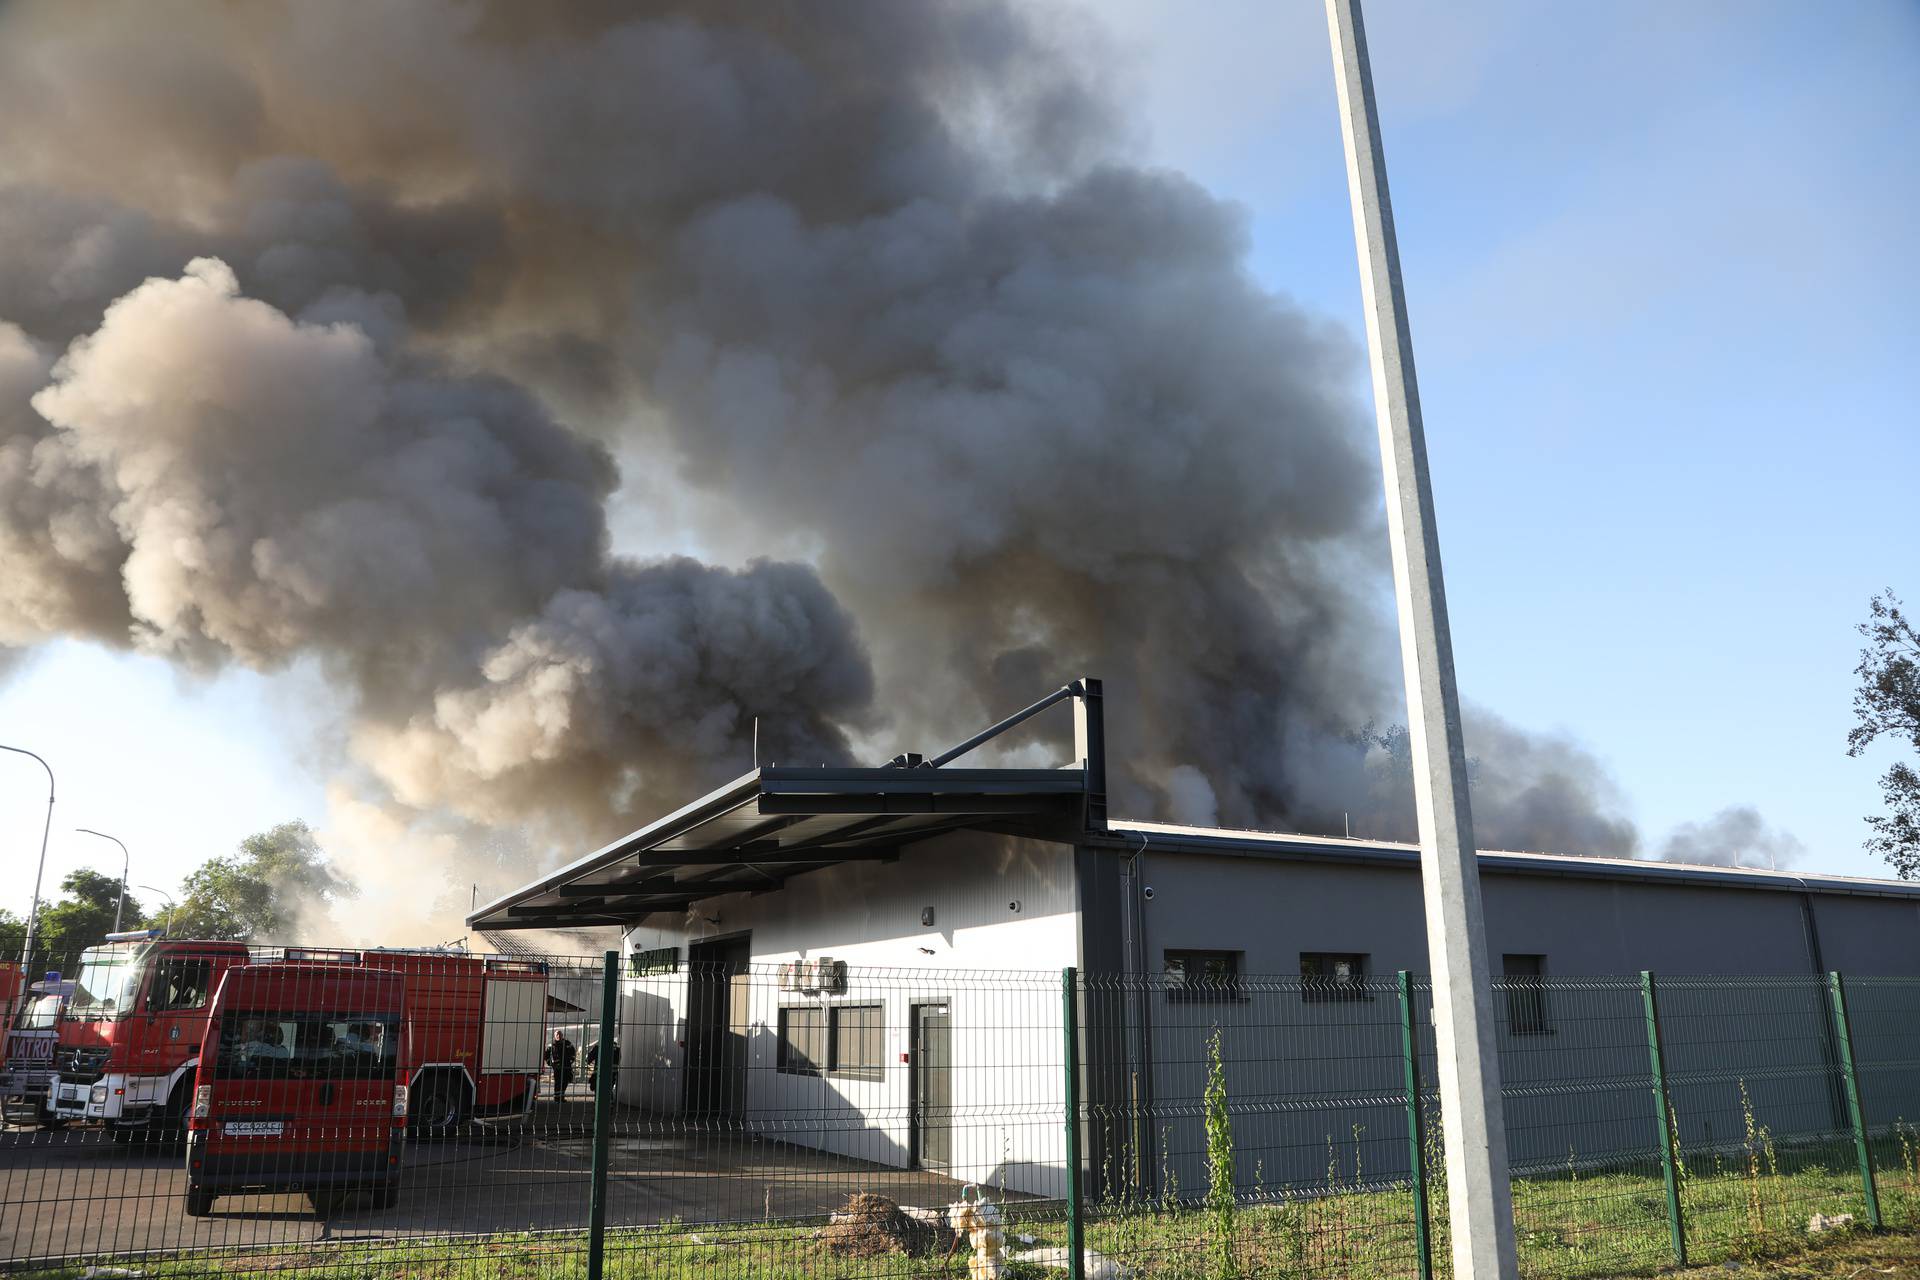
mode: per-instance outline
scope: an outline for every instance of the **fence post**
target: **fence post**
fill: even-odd
[[[1652,971],[1641,971],[1641,984],[1657,1126],[1660,1137],[1661,1156],[1672,1248],[1676,1267],[1687,1266],[1686,1237],[1680,1201],[1674,1148],[1678,1137],[1669,1098],[1658,1017],[1655,979]]]
[[[1882,1230],[1883,1224],[1869,1139],[1857,1079],[1843,979],[1840,971],[1832,971],[1828,975],[1846,1096],[1870,1225],[1875,1230]]]
[[[1077,1003],[1077,968],[1070,966],[1064,969],[1062,977],[1065,1079],[1065,1147],[1069,1280],[1085,1280],[1084,1225],[1081,1177],[1079,1057]]]
[[[619,952],[609,950],[604,955],[600,1029],[596,1052],[593,1132],[592,1136],[587,1274],[588,1280],[603,1280],[608,1162],[616,1072],[612,1067],[617,1011]]]
[[[1432,1280],[1432,1254],[1429,1221],[1428,1193],[1424,1165],[1425,1140],[1418,1066],[1418,1047],[1414,1009],[1412,974],[1406,970],[1399,970],[1398,984],[1411,1177],[1420,1280]]]

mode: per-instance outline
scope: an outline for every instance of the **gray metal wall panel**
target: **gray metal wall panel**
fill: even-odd
[[[1784,975],[1813,973],[1798,894],[1744,889],[1495,875],[1483,879],[1490,956],[1511,952],[1545,954],[1550,976],[1619,975],[1647,969],[1676,974]],[[1155,856],[1149,848],[1147,882],[1156,892],[1146,909],[1148,943],[1154,957],[1167,948],[1224,948],[1245,951],[1247,973],[1296,973],[1300,951],[1368,952],[1375,974],[1427,967],[1419,878],[1410,870],[1172,854]],[[1920,904],[1896,900],[1814,895],[1826,967],[1862,974],[1920,977]]]

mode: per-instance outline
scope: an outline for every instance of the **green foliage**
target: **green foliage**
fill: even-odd
[[[25,941],[25,920],[9,910],[0,907],[0,958],[10,958],[17,959]]]
[[[1901,601],[1889,591],[1870,600],[1870,619],[1856,628],[1868,641],[1855,672],[1860,681],[1852,702],[1857,722],[1848,735],[1848,755],[1857,757],[1880,737],[1903,741],[1920,754],[1920,634],[1905,615]],[[1908,761],[1895,761],[1880,779],[1885,812],[1865,818],[1872,833],[1864,847],[1886,859],[1903,879],[1920,878],[1920,775]]]
[[[63,962],[98,943],[115,927],[115,909],[121,886],[118,878],[85,867],[68,874],[60,883],[61,899],[41,909],[34,947],[40,956]],[[120,914],[120,928],[129,930],[143,927],[146,918],[138,901],[129,895]]]
[[[306,823],[295,820],[245,838],[235,855],[211,858],[183,880],[184,896],[168,920],[169,932],[175,937],[263,942],[288,940],[303,912],[324,908],[356,892],[352,884],[335,873]]]
[[[1215,1027],[1208,1041],[1208,1073],[1203,1098],[1209,1180],[1205,1204],[1211,1227],[1215,1280],[1236,1280],[1238,1273],[1234,1247],[1236,1197],[1233,1142],[1219,1027]]]

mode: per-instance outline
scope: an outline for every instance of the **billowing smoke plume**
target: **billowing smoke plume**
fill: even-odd
[[[1770,826],[1752,806],[1738,806],[1727,808],[1703,823],[1685,823],[1676,828],[1662,846],[1659,857],[1669,861],[1709,865],[1783,868],[1799,860],[1806,852],[1804,844],[1790,833]]]
[[[595,835],[745,766],[755,716],[765,759],[843,759],[850,738],[929,749],[1082,670],[1107,678],[1120,811],[1332,831],[1373,800],[1379,752],[1353,733],[1395,706],[1374,451],[1355,393],[1359,354],[1351,338],[1254,284],[1242,215],[1179,176],[1134,165],[1082,25],[1056,38],[1041,16],[992,0],[796,9],[751,0],[549,6],[428,0],[352,15],[302,4],[124,6],[61,1],[0,10],[0,504],[0,645],[76,633],[203,663],[322,659],[353,694],[355,756],[397,803],[493,824],[538,815]],[[1607,853],[1632,840],[1588,759],[1508,730],[1481,743],[1480,817],[1515,843]],[[606,522],[620,461],[631,493],[697,494],[680,541],[729,559],[783,555],[736,570],[610,555]]]
[[[268,670],[316,654],[359,693],[363,755],[403,801],[498,818],[535,807],[601,813],[616,790],[686,788],[744,760],[752,710],[770,712],[770,745],[814,757],[846,753],[834,716],[857,713],[870,697],[870,677],[850,620],[808,568],[760,562],[739,573],[677,561],[637,565],[607,556],[603,506],[616,477],[603,449],[556,425],[525,390],[493,379],[445,377],[407,366],[397,330],[355,322],[341,304],[328,322],[298,321],[246,296],[224,262],[200,258],[178,279],[149,279],[109,305],[97,330],[76,339],[29,402],[44,424],[9,443],[32,442],[32,464],[8,479],[37,496],[43,472],[80,478],[79,512],[97,516],[70,556],[58,536],[29,569],[38,589],[5,638],[30,640],[40,619],[199,665],[231,660]],[[86,607],[103,592],[101,578],[120,588],[116,610]],[[29,373],[41,362],[21,339],[12,360]]]
[[[1529,734],[1484,708],[1465,709],[1465,733],[1469,748],[1469,787],[1476,837],[1482,848],[1571,853],[1588,856],[1631,857],[1639,852],[1640,831],[1624,814],[1625,806],[1601,763],[1577,743],[1563,736]],[[1354,747],[1363,754],[1365,789],[1346,822],[1353,835],[1404,841],[1416,840],[1411,745],[1405,728],[1396,726],[1385,731],[1356,734]],[[1334,794],[1352,796],[1358,789],[1332,778]]]

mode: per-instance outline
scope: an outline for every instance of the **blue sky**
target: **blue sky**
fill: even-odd
[[[1530,728],[1571,732],[1611,766],[1651,844],[1675,824],[1748,802],[1809,845],[1805,866],[1867,875],[1885,868],[1861,850],[1861,815],[1876,808],[1878,763],[1844,756],[1858,620],[1872,591],[1889,585],[1917,596],[1912,489],[1920,443],[1908,390],[1920,345],[1912,306],[1920,275],[1910,216],[1920,192],[1912,123],[1920,117],[1920,8],[1909,4],[1612,5],[1597,7],[1373,4],[1368,17],[1440,517],[1462,693]],[[1206,5],[1204,24],[1144,2],[1108,10],[1149,77],[1145,105],[1157,154],[1248,206],[1261,278],[1359,331],[1358,285],[1319,6]]]
[[[1884,870],[1858,847],[1884,760],[1844,756],[1858,621],[1872,592],[1889,585],[1920,601],[1913,509],[1920,441],[1908,392],[1920,352],[1920,261],[1910,213],[1920,202],[1913,122],[1920,118],[1920,7],[1909,3],[1681,5],[1400,4],[1375,2],[1368,16],[1431,452],[1463,695],[1528,728],[1571,733],[1607,762],[1651,845],[1675,824],[1748,802],[1808,844],[1807,867],[1861,875]],[[134,846],[134,881],[170,889],[193,864],[288,816],[323,823],[333,718],[317,675],[185,677],[157,663],[65,643],[49,646],[0,689],[0,739],[47,754],[61,777],[47,885],[78,864],[114,869],[118,851],[71,829],[95,825]],[[1104,2],[1061,18],[1066,32],[1092,12],[1112,36],[1094,49],[1136,109],[1140,149],[1246,207],[1257,275],[1359,336],[1358,288],[1323,17],[1318,4]],[[0,843],[8,872],[0,906],[26,906],[45,785],[30,761],[0,757]]]

